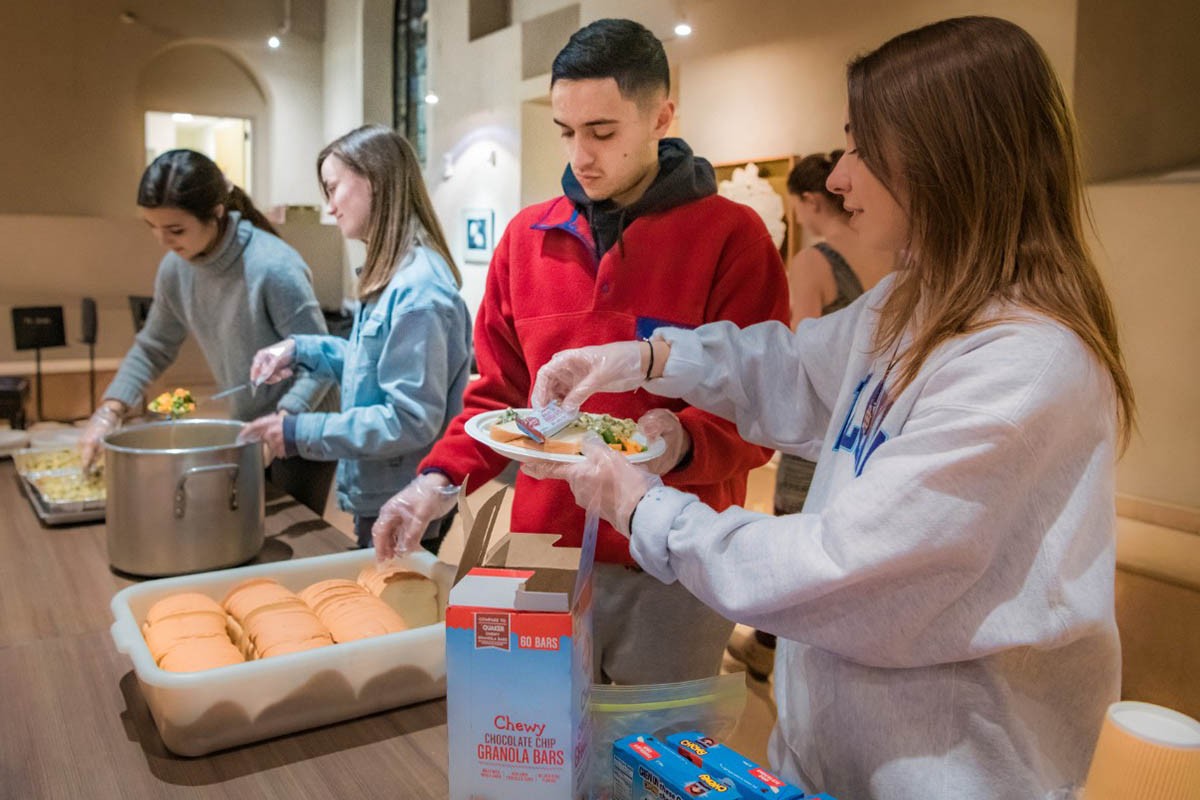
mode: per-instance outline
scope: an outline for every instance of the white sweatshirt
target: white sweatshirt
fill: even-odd
[[[1115,398],[1110,377],[1084,344],[1064,326],[1030,313],[947,343],[931,355],[912,384],[896,398],[878,397],[874,424],[863,434],[864,415],[892,354],[869,355],[879,305],[893,283],[890,278],[842,312],[803,322],[795,333],[775,322],[739,330],[728,322],[656,333],[673,344],[664,377],[646,387],[733,420],[746,440],[819,460],[804,513],[776,518],[734,507],[719,513],[673,488],[653,488],[634,515],[631,552],[645,570],[667,583],[677,579],[702,600],[731,619],[779,634],[775,673],[778,722],[771,741],[771,764],[793,781],[848,799],[1064,797],[1084,779],[1105,709],[1119,693],[1120,653],[1114,614],[1114,482]]]

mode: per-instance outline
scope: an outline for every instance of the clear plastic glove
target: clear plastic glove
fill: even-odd
[[[662,455],[643,464],[644,468],[653,474],[662,475],[666,474],[676,467],[691,449],[691,441],[690,436],[675,414],[668,409],[658,408],[649,411],[639,419],[637,425],[648,441],[658,438],[664,439],[667,448]]]
[[[91,416],[80,439],[79,448],[84,471],[91,472],[95,470],[103,449],[103,439],[108,435],[118,429],[121,424],[121,414],[109,404],[105,403],[100,405]]]
[[[541,461],[528,462],[522,466],[522,471],[537,479],[557,478],[568,481],[577,504],[589,511],[597,513],[623,535],[630,536],[630,520],[640,501],[649,490],[663,484],[659,477],[629,463],[627,459],[612,449],[598,436],[591,434],[585,438],[582,448],[586,461],[567,464]]]
[[[644,381],[645,371],[643,361],[648,345],[639,341],[626,341],[561,351],[555,355],[538,371],[531,397],[532,406],[539,409],[554,400],[559,400],[564,408],[578,410],[591,395],[601,392],[621,392],[639,388]]]
[[[270,346],[257,351],[253,359],[250,370],[250,383],[255,387],[264,384],[274,384],[291,377],[294,373],[293,366],[295,358],[295,340],[288,338]]]
[[[273,458],[282,458],[286,457],[285,445],[283,431],[283,413],[277,413],[262,416],[248,423],[244,424],[237,437],[237,443],[254,442],[262,442],[267,453]]]
[[[372,530],[377,562],[381,563],[416,549],[430,523],[448,513],[454,508],[461,487],[451,485],[448,479],[440,473],[426,473],[418,476],[382,506]]]

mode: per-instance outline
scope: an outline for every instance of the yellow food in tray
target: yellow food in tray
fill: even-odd
[[[74,448],[65,448],[56,450],[28,451],[15,454],[14,458],[18,471],[24,474],[38,473],[71,468],[81,468],[82,464],[81,458],[78,450]]]
[[[33,478],[31,482],[46,501],[51,503],[92,502],[104,501],[106,497],[105,479],[102,474],[85,476],[81,473],[67,473],[54,475],[45,475]]]
[[[517,410],[509,408],[504,414],[500,415],[490,429],[492,439],[502,443],[550,453],[571,454],[581,454],[583,439],[588,431],[596,432],[614,451],[629,455],[645,452],[648,447],[634,438],[637,428],[635,420],[625,418],[617,418],[607,414],[580,413],[577,419],[557,433],[548,438],[545,444],[537,443],[516,426]]]
[[[187,389],[177,388],[172,392],[164,392],[147,404],[147,409],[154,413],[168,416],[173,419],[177,419],[195,410],[196,405],[193,397]]]

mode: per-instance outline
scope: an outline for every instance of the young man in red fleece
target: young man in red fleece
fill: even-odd
[[[658,326],[691,327],[726,319],[741,327],[767,320],[788,321],[788,294],[781,259],[756,212],[717,196],[714,169],[679,139],[665,137],[674,117],[665,51],[651,32],[632,20],[604,19],[577,31],[553,62],[550,102],[570,160],[562,180],[565,196],[526,208],[513,219],[495,250],[473,335],[480,378],[467,387],[463,410],[420,466],[420,475],[382,508],[373,532],[379,559],[415,548],[432,521],[449,512],[467,475],[469,492],[501,472],[509,461],[465,434],[464,423],[476,414],[506,407],[527,407],[537,370],[561,349],[646,337]],[[596,680],[628,684],[676,681],[716,675],[732,625],[677,585],[664,585],[634,567],[626,538],[602,521],[598,543],[594,598]],[[743,442],[733,425],[681,402],[638,391],[592,397],[583,410],[637,419],[649,435],[663,435],[668,445],[665,455],[646,465],[669,485],[692,493],[719,510],[745,501],[747,471],[766,462],[771,451]],[[512,530],[564,534],[563,545],[579,546],[585,517],[564,481],[540,481],[518,474],[512,513]]]

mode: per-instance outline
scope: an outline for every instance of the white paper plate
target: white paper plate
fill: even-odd
[[[516,461],[524,462],[537,461],[548,461],[562,463],[577,463],[586,460],[582,454],[546,453],[519,446],[498,442],[490,437],[490,428],[507,409],[481,413],[471,418],[464,427],[468,435],[486,445],[496,452]],[[666,443],[661,437],[647,443],[649,448],[644,452],[626,456],[629,463],[642,463],[656,458],[665,452]],[[530,409],[516,409],[520,413],[525,413]]]

